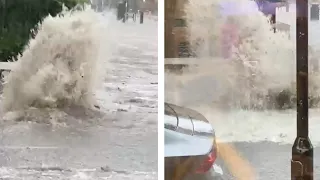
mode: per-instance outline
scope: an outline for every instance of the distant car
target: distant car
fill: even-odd
[[[164,130],[165,138],[165,180],[170,180],[174,179],[181,180],[210,180],[218,178],[223,174],[221,168],[215,164],[217,156],[217,148],[215,134],[214,130],[205,117],[196,111],[186,108],[167,103],[165,103],[165,117],[164,122],[165,132]]]

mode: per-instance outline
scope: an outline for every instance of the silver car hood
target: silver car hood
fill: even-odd
[[[192,156],[196,156],[208,154],[211,150],[213,148],[214,142],[213,138],[205,137],[193,136],[184,134],[174,131],[166,129],[165,130],[165,149],[164,151],[165,157],[171,157]]]
[[[208,154],[214,146],[215,134],[213,129],[210,123],[209,123],[203,116],[201,120],[193,119],[191,115],[186,115],[189,109],[183,108],[183,115],[179,116],[179,111],[180,109],[176,109],[175,114],[176,112],[177,116],[169,115],[165,114],[164,119],[164,123],[165,129],[164,133],[165,137],[164,136],[165,144],[165,157],[195,156]],[[190,110],[190,114],[194,114],[195,110]],[[201,117],[200,115],[196,117]]]

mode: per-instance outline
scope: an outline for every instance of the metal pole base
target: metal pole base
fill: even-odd
[[[309,138],[297,137],[292,148],[291,172],[291,179],[294,180],[313,180],[313,147]]]

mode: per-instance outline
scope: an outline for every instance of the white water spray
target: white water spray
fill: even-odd
[[[217,137],[220,141],[251,141],[255,142],[268,141],[293,144],[296,134],[296,116],[294,110],[282,111],[267,111],[239,110],[239,106],[259,107],[266,110],[270,99],[265,98],[272,91],[279,94],[283,89],[295,94],[296,53],[295,46],[295,34],[291,33],[289,39],[289,34],[285,32],[274,33],[268,20],[258,9],[253,0],[189,0],[185,7],[191,46],[197,55],[197,67],[189,66],[182,75],[166,74],[166,100],[183,106],[190,107],[204,114],[211,122],[216,131]],[[319,127],[319,110],[310,110],[310,136],[314,146],[318,146],[320,140],[317,131]],[[313,64],[309,63],[309,92],[312,97],[319,97],[319,73],[313,70]],[[291,25],[291,31],[295,31],[295,13],[282,13],[276,17]],[[312,35],[318,31],[309,33],[309,42],[315,42],[316,36]],[[313,22],[309,30],[318,29],[318,22]],[[316,55],[309,51],[309,57],[316,57]],[[296,7],[290,6],[290,11]],[[230,5],[227,9],[225,5]],[[312,43],[312,48],[316,49]]]
[[[76,105],[91,108],[95,105],[94,90],[100,85],[101,75],[104,75],[109,53],[109,49],[111,42],[109,36],[111,32],[106,29],[105,23],[101,23],[100,15],[88,8],[82,11],[64,12],[62,16],[53,17],[49,16],[44,19],[35,38],[31,40],[21,56],[16,63],[15,67],[6,79],[3,91],[2,109],[4,112],[28,110],[30,107],[39,109],[48,108],[62,108],[72,105]]]
[[[215,86],[210,83],[202,83],[207,85],[202,87],[207,93],[197,96],[199,98],[192,100],[203,102],[204,99],[207,103],[217,104],[230,107],[241,107],[262,109],[273,107],[276,100],[272,95],[277,95],[284,90],[295,95],[295,75],[296,71],[295,52],[295,40],[289,37],[289,32],[280,32],[274,33],[272,27],[269,22],[269,18],[259,11],[257,6],[254,1],[244,0],[213,0],[209,1],[201,0],[191,0],[185,6],[189,37],[191,46],[198,58],[198,67],[191,67],[187,70],[189,74],[193,74],[191,80],[195,80],[199,84],[202,79],[212,79],[217,82]],[[310,95],[316,99],[319,93],[318,82],[318,73],[311,71],[310,82]],[[183,76],[179,81],[190,83],[190,79],[186,80]],[[209,93],[212,94],[208,100]],[[189,99],[183,98],[185,102]],[[190,104],[198,102],[187,102]],[[207,102],[210,98],[211,102]]]

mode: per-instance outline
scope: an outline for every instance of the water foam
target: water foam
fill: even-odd
[[[290,12],[286,13],[282,8],[276,19],[291,25],[291,40],[286,32],[280,32],[274,33],[266,17],[259,11],[253,1],[245,0],[214,0],[210,1],[200,0],[189,0],[185,7],[191,46],[198,56],[196,63],[197,67],[193,66],[185,70],[182,75],[166,74],[166,101],[198,110],[209,120],[215,129],[217,137],[220,142],[228,142],[243,141],[255,142],[268,141],[286,144],[292,144],[296,135],[296,114],[294,110],[282,111],[265,110],[267,105],[265,97],[271,89],[276,92],[286,89],[293,93],[295,92],[295,58],[295,32],[295,16],[294,11],[295,5],[290,5]],[[311,109],[310,114],[310,136],[314,145],[318,147],[320,140],[317,131],[319,127],[318,119],[320,115],[318,109]],[[319,74],[311,69],[314,64],[310,64],[309,89],[311,96],[319,96]],[[309,37],[312,47],[316,50],[317,40],[316,33],[320,22],[312,22]],[[239,106],[251,104],[262,107],[262,111],[248,110],[239,110]],[[230,6],[228,12],[220,11],[227,1]],[[221,51],[229,48],[233,50],[225,54]],[[227,28],[223,26],[230,23],[235,26]],[[309,57],[316,56],[313,52],[309,52]],[[250,6],[251,10],[242,10]],[[231,15],[234,11],[239,13]],[[237,33],[231,32],[236,29]]]
[[[157,172],[153,172],[127,171],[120,172],[112,171],[105,172],[98,169],[66,169],[54,167],[52,171],[50,168],[20,168],[4,167],[0,167],[0,178],[11,180],[16,179],[32,180],[37,176],[39,180],[52,179],[63,180],[67,179],[74,180],[103,180],[107,179],[122,180],[150,180],[157,179]]]
[[[295,93],[295,43],[294,38],[290,40],[288,32],[280,32],[274,33],[269,21],[268,23],[269,18],[259,11],[257,6],[254,1],[244,0],[219,0],[205,1],[191,0],[185,5],[186,13],[186,17],[191,47],[195,52],[198,58],[198,68],[192,67],[186,70],[196,78],[199,83],[202,81],[200,76],[208,76],[218,82],[219,86],[219,90],[214,90],[210,92],[216,97],[211,101],[217,104],[224,104],[235,107],[252,107],[267,108],[272,100],[268,99],[271,93],[276,94],[284,90],[286,90],[293,94]],[[310,93],[312,97],[318,97],[319,89],[317,85],[318,77],[318,73],[311,71],[310,82]],[[199,97],[198,101],[206,99],[207,93],[202,96],[204,97]],[[181,76],[180,80],[183,82],[190,81]]]
[[[208,118],[210,122],[216,130],[216,135],[219,142],[257,142],[266,141],[275,142],[281,144],[292,144],[296,137],[296,114],[294,110],[278,111],[251,111],[241,110],[223,111],[215,109],[204,107],[193,108],[196,109]],[[320,128],[319,119],[320,113],[318,109],[313,109],[310,111],[309,126],[309,132],[312,143],[315,147],[319,147],[320,143],[320,139],[318,133],[318,129]]]
[[[106,23],[101,23],[101,15],[88,8],[82,11],[64,11],[61,16],[53,17],[49,16],[44,19],[35,38],[30,40],[29,44],[25,49],[21,57],[19,57],[15,67],[5,80],[3,92],[2,109],[4,112],[28,110],[30,107],[39,108],[59,108],[74,105],[79,105],[90,109],[95,104],[94,91],[101,83],[101,78],[105,71],[100,68],[106,68],[111,42],[110,36],[111,32],[106,29]]]

